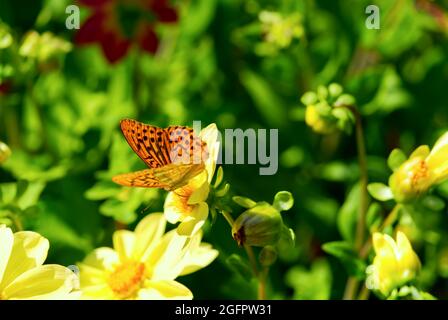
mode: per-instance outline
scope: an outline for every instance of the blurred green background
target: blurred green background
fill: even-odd
[[[204,127],[214,121],[220,130],[227,128],[279,128],[279,170],[275,176],[259,176],[257,165],[224,165],[225,177],[235,193],[260,201],[271,201],[278,190],[289,190],[295,197],[295,207],[283,215],[285,223],[296,231],[296,246],[280,252],[279,260],[271,270],[267,297],[282,299],[339,299],[343,294],[347,274],[342,264],[322,251],[322,243],[343,239],[352,241],[358,203],[355,186],[359,177],[354,136],[341,133],[318,137],[304,123],[305,108],[299,98],[307,91],[336,81],[355,98],[363,116],[368,156],[369,182],[387,182],[390,172],[385,161],[391,150],[398,146],[408,153],[421,144],[432,144],[441,133],[448,129],[447,95],[448,75],[448,1],[374,0],[319,1],[305,0],[185,0],[171,1],[180,16],[177,23],[156,25],[160,48],[154,56],[133,46],[124,58],[112,65],[107,61],[98,45],[79,46],[73,41],[77,30],[67,30],[65,8],[74,2],[63,0],[8,0],[0,2],[0,139],[12,149],[12,155],[0,168],[0,223],[22,224],[23,228],[39,232],[51,241],[48,262],[73,265],[94,248],[111,244],[111,234],[118,227],[125,225],[132,229],[143,215],[163,210],[165,191],[122,188],[110,181],[113,175],[145,167],[127,145],[119,130],[119,121],[125,117],[163,127],[176,124],[192,126],[192,120],[201,120]],[[435,210],[426,209],[419,213],[423,222],[401,221],[424,265],[420,279],[421,286],[440,298],[448,297],[448,218],[444,203]],[[211,266],[180,280],[192,290],[196,298],[256,298],[256,282],[246,280],[228,266],[226,259],[231,253],[242,253],[233,240],[227,223],[220,216],[215,225],[205,227],[205,241],[212,243],[222,253]],[[365,27],[365,9],[370,3],[380,7],[381,29],[372,31]],[[42,42],[25,47],[29,30],[37,31]],[[448,187],[446,183],[434,191],[447,199]],[[80,5],[82,23],[93,11]],[[268,13],[279,19],[276,26],[265,19]],[[387,203],[380,208],[385,213],[392,207]]]

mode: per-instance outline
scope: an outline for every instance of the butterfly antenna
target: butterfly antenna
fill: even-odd
[[[147,211],[148,211],[148,210],[150,207],[150,205],[146,206],[146,207],[142,209],[140,213],[143,214]]]

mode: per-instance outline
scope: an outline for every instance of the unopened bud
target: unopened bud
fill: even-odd
[[[313,129],[316,133],[325,134],[329,134],[337,130],[337,123],[335,118],[330,115],[325,115],[321,113],[317,106],[313,104],[306,107],[305,116],[305,121],[307,125]]]
[[[260,246],[273,245],[279,240],[281,233],[283,222],[279,211],[266,202],[259,202],[256,206],[242,213],[236,220],[233,225],[232,232],[233,238],[237,241],[239,245]]]

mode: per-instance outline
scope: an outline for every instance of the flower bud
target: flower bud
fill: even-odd
[[[405,234],[399,231],[395,242],[388,234],[373,233],[373,244],[376,255],[371,266],[368,267],[367,272],[369,275],[366,282],[369,288],[378,291],[387,298],[393,290],[405,284],[410,281],[414,280],[421,266],[418,256],[413,250],[410,243]]]
[[[336,83],[332,83],[327,87],[320,85],[315,92],[310,91],[303,94],[300,101],[306,106],[305,115],[305,123],[317,133],[322,134],[330,134],[339,130],[347,133],[351,132],[353,124],[355,120],[353,113],[354,112],[347,107],[355,105],[355,99],[350,95],[343,92],[343,87]]]
[[[259,246],[274,245],[279,239],[281,234],[283,222],[279,211],[269,204],[265,202],[259,202],[256,206],[243,212],[235,221],[232,228],[232,232],[233,238],[237,241],[239,245]]]
[[[329,134],[334,132],[337,128],[336,123],[337,125],[336,119],[330,116],[324,116],[319,110],[315,104],[306,106],[305,117],[305,121],[307,125],[313,129],[316,133],[325,134]]]

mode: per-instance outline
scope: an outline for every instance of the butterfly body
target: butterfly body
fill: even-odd
[[[141,123],[137,121],[129,119],[123,119],[120,124],[123,135],[133,150],[145,163],[149,168],[144,170],[120,175],[113,177],[113,181],[118,184],[126,186],[152,188],[162,188],[169,191],[179,188],[188,183],[190,179],[196,176],[204,170],[204,161],[208,157],[206,144],[200,138],[196,136],[191,128],[179,126],[171,126],[165,129]]]

